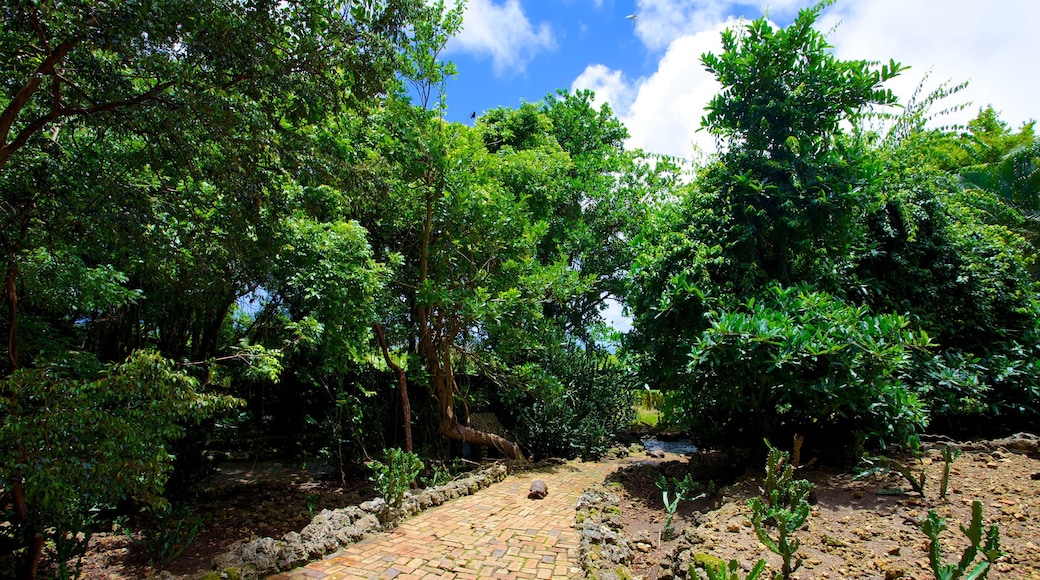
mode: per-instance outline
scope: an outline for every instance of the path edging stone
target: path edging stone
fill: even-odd
[[[610,491],[604,486],[599,485],[588,489],[579,497],[576,507],[576,527],[580,535],[579,560],[587,578],[598,580],[619,580],[632,577],[629,568],[634,556],[630,542],[624,535],[620,509],[621,499],[618,494]]]
[[[279,539],[267,537],[234,544],[230,550],[214,558],[212,571],[201,571],[195,574],[179,577],[165,571],[156,576],[156,580],[256,580],[281,571],[286,571],[319,559],[340,549],[351,545],[376,532],[391,530],[404,520],[425,510],[474,493],[504,479],[510,471],[506,463],[496,463],[473,474],[436,487],[407,492],[399,508],[392,508],[380,497],[356,506],[322,511],[301,531],[287,533]]]

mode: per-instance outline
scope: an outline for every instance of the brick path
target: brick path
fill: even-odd
[[[308,566],[272,576],[268,580],[343,579],[382,579],[417,580],[444,579],[465,580],[481,578],[546,579],[570,578],[581,573],[578,561],[578,535],[573,527],[576,501],[585,488],[601,482],[618,464],[570,462],[544,470],[517,474],[474,494],[426,511],[403,522],[391,532],[372,536]],[[549,494],[544,500],[530,500],[526,497],[530,481],[541,479],[547,483]]]

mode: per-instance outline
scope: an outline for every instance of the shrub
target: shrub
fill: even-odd
[[[568,347],[546,355],[539,365],[527,365],[515,373],[502,395],[506,409],[515,409],[515,433],[519,444],[536,456],[595,457],[602,454],[631,421],[633,396],[632,381],[621,363],[611,355],[598,352],[587,352],[576,347]]]
[[[765,438],[786,438],[796,432],[814,434],[837,445],[847,443],[840,434],[855,433],[860,440],[870,440],[881,444],[910,442],[925,425],[927,417],[916,393],[904,379],[915,354],[929,345],[928,335],[908,330],[908,319],[898,315],[877,315],[806,285],[790,287],[769,286],[763,295],[732,308],[708,313],[709,327],[693,345],[684,385],[669,394],[666,415],[708,443],[749,444]]]
[[[27,545],[40,532],[56,544],[60,558],[64,553],[75,555],[77,534],[90,532],[90,512],[131,500],[150,506],[164,506],[163,489],[171,467],[170,444],[184,434],[184,423],[201,420],[235,404],[234,399],[201,393],[198,382],[157,353],[140,351],[133,353],[124,363],[112,366],[93,379],[74,377],[60,365],[15,371],[0,382],[0,489],[13,490],[21,485],[29,519],[16,521],[16,536]]]

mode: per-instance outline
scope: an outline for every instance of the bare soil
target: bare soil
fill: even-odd
[[[1002,549],[1006,552],[988,577],[1001,579],[1040,578],[1040,459],[1002,449],[967,451],[953,462],[947,498],[938,498],[943,463],[938,446],[926,452],[922,462],[907,458],[916,473],[926,470],[925,497],[899,489],[910,489],[907,481],[897,474],[856,479],[851,469],[814,466],[799,470],[795,477],[811,480],[815,487],[815,503],[807,525],[796,534],[802,545],[797,554],[803,561],[793,578],[934,579],[928,564],[928,541],[919,525],[931,508],[947,520],[948,530],[941,535],[944,561],[956,563],[969,542],[958,528],[970,522],[972,501],[982,501],[984,526],[995,524],[1000,528]],[[691,461],[674,455],[660,460],[647,459],[619,472],[612,479],[622,496],[621,512],[627,538],[651,538],[651,542],[636,542],[636,558],[630,569],[634,576],[650,580],[663,576],[660,563],[670,555],[689,550],[688,556],[698,553],[740,562],[745,572],[760,558],[765,558],[771,571],[779,570],[782,561],[759,542],[749,520],[748,498],[761,493],[763,473],[752,469],[721,489],[714,497],[681,504],[675,516],[673,537],[662,537],[667,515],[654,480],[659,472],[675,478],[689,472],[699,479],[726,480],[725,457],[706,454]]]
[[[313,515],[324,509],[336,509],[358,504],[376,497],[371,485],[362,475],[347,480],[345,484],[302,470],[292,470],[277,466],[260,465],[246,471],[234,470],[201,489],[187,501],[190,511],[201,520],[196,538],[180,555],[166,562],[157,562],[150,554],[141,530],[152,523],[143,518],[131,519],[124,528],[93,535],[80,577],[89,580],[112,579],[135,579],[153,576],[164,570],[176,575],[183,575],[211,569],[213,558],[227,551],[233,543],[264,537],[281,537],[290,531],[299,531],[311,521]]]

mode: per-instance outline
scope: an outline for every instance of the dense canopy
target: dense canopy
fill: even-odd
[[[597,455],[629,424],[636,392],[664,392],[666,419],[703,444],[760,446],[763,438],[799,435],[830,450],[911,444],[926,429],[965,434],[1035,424],[1040,408],[1040,367],[1036,254],[1040,148],[1032,123],[1011,129],[990,106],[966,127],[932,129],[927,104],[957,92],[944,87],[922,104],[901,108],[884,83],[903,71],[901,64],[837,60],[816,24],[825,3],[806,10],[785,30],[760,19],[724,33],[722,52],[700,57],[722,86],[702,120],[721,151],[699,166],[625,147],[626,128],[588,92],[558,91],[539,102],[494,109],[465,124],[444,121],[443,81],[455,70],[440,54],[461,23],[461,7],[417,0],[207,3],[166,0],[90,1],[58,5],[16,1],[0,6],[0,236],[4,261],[4,368],[0,384],[0,503],[14,507],[4,542],[19,546],[25,577],[34,577],[47,538],[64,537],[98,508],[161,504],[197,477],[206,446],[261,447],[346,468],[387,447],[443,456],[475,443],[508,457]],[[623,337],[603,317],[608,302],[625,304],[634,329]],[[472,419],[494,413],[504,430]]]

